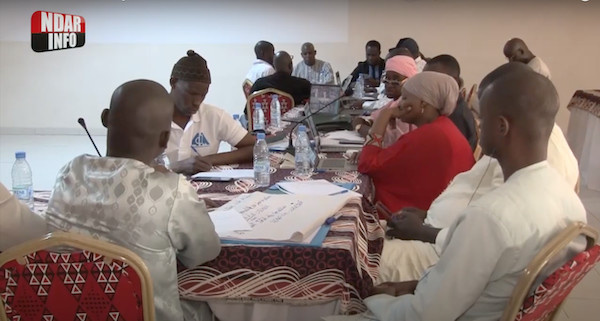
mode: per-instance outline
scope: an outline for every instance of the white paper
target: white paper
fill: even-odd
[[[354,196],[361,195],[323,179],[320,180],[315,180],[292,182],[281,182],[277,184],[280,190],[284,192],[289,194],[304,195],[335,195],[345,193],[350,193]]]
[[[230,178],[234,179],[245,178],[254,178],[254,174],[253,169],[233,169],[229,170],[225,170],[215,171],[204,172],[198,173],[190,177],[193,178],[210,178],[214,177],[223,178]]]
[[[209,211],[209,215],[215,227],[216,233],[220,236],[226,235],[231,232],[236,231],[245,231],[253,229],[248,222],[244,218],[240,213],[233,209],[229,210],[221,210],[210,212]]]
[[[225,233],[222,237],[233,239],[261,240],[303,242],[307,237],[311,235],[325,222],[327,218],[335,215],[352,197],[349,192],[332,196],[296,195],[280,195],[256,192],[249,194],[243,194],[221,207],[220,211],[234,210],[241,214],[253,230],[243,231],[236,231]]]
[[[349,141],[360,143],[364,143],[364,138],[359,135],[356,131],[342,130],[340,131],[336,131],[330,132],[323,136],[329,139],[344,141]]]

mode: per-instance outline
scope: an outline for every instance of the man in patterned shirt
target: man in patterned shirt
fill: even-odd
[[[107,157],[83,155],[77,157],[64,166],[59,172],[46,215],[46,220],[51,228],[89,235],[93,237],[114,242],[135,252],[145,261],[152,277],[156,315],[157,320],[184,320],[177,284],[177,259],[189,268],[216,258],[220,250],[220,243],[203,201],[199,200],[195,191],[182,175],[153,167],[153,160],[165,150],[169,137],[174,104],[168,93],[160,84],[146,80],[136,80],[124,84],[115,90],[109,108],[102,112],[102,123],[107,129]]]

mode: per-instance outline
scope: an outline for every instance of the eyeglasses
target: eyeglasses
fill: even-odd
[[[407,79],[401,80],[403,81],[396,80],[392,80],[388,79],[385,75],[382,78],[382,82],[385,84],[393,85],[394,86],[398,86],[406,82]]]

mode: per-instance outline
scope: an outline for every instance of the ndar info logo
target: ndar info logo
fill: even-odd
[[[42,52],[82,47],[85,43],[85,21],[83,17],[76,15],[52,12],[41,11],[37,11],[32,14],[31,21],[31,45],[33,50],[37,52]]]

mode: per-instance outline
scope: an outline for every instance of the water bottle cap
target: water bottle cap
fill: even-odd
[[[273,94],[271,97],[272,100],[277,100],[279,96],[277,94]]]
[[[258,135],[256,136],[258,140],[262,140],[260,139],[264,140],[265,138],[265,133],[260,132],[256,134]]]
[[[259,103],[255,103],[254,109],[255,108],[256,109],[260,109],[261,108],[261,104]]]
[[[303,125],[299,125],[298,127],[298,131],[302,132],[306,132],[306,127]]]
[[[234,120],[238,120],[240,116],[238,115],[240,114],[233,114],[233,118]]]
[[[26,152],[20,151],[16,152],[15,155],[16,159],[22,159],[26,158]]]

